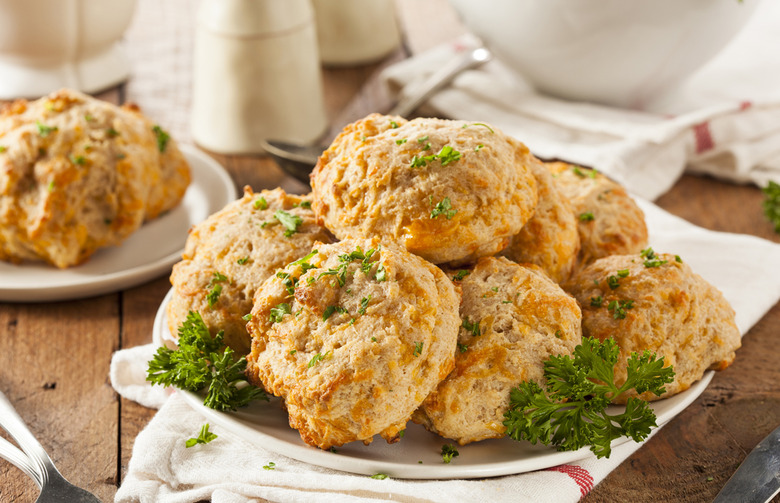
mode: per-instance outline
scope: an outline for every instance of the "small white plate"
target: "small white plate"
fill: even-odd
[[[480,478],[522,473],[570,463],[593,455],[587,446],[576,451],[558,452],[555,448],[514,441],[507,438],[483,441],[461,446],[427,431],[423,427],[409,422],[403,440],[395,444],[388,444],[377,436],[372,444],[366,446],[359,442],[352,442],[336,449],[336,453],[309,446],[302,441],[297,431],[289,426],[287,413],[282,409],[279,399],[272,398],[270,402],[256,402],[236,412],[219,412],[203,405],[203,395],[178,390],[192,407],[200,412],[211,422],[262,448],[297,460],[332,469],[367,475],[383,473],[395,478],[432,479]],[[704,390],[715,373],[711,371],[686,391],[663,400],[651,403],[659,425],[668,422],[695,400]],[[170,291],[161,304],[156,316],[153,329],[153,340],[159,345],[173,340],[167,326],[166,306],[171,296]],[[460,455],[449,464],[443,464],[440,452],[443,444],[455,444]],[[612,448],[629,440],[625,437],[613,441]],[[621,409],[616,406],[610,408],[613,414]]]
[[[36,302],[66,300],[92,296],[136,286],[163,274],[180,259],[189,228],[203,220],[238,197],[233,181],[218,162],[193,147],[179,145],[190,165],[193,178],[181,204],[164,215],[144,225],[119,246],[99,250],[84,264],[63,270],[41,263],[25,263],[17,265],[0,261],[0,301],[13,302]]]

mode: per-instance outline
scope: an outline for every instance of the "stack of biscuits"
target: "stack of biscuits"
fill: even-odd
[[[505,436],[503,421],[511,388],[528,379],[543,385],[544,361],[552,355],[569,355],[585,336],[616,339],[622,352],[615,376],[625,379],[625,360],[632,351],[652,350],[678,370],[664,397],[685,390],[709,368],[726,368],[741,343],[732,310],[720,292],[693,273],[681,258],[651,251],[643,213],[624,189],[596,171],[563,163],[542,163],[520,142],[486,123],[421,118],[409,121],[399,117],[374,114],[347,126],[320,158],[311,176],[312,194],[292,197],[279,189],[246,194],[192,230],[182,262],[174,267],[168,317],[172,334],[190,310],[199,312],[213,334],[224,329],[227,343],[248,357],[247,379],[283,400],[291,423],[306,443],[326,449],[354,441],[370,442],[377,433],[391,443],[400,439],[409,419],[461,444]]]

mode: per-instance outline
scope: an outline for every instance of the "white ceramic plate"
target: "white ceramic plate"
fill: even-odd
[[[560,452],[546,446],[514,441],[508,438],[484,441],[457,447],[460,455],[449,464],[443,464],[440,452],[443,444],[453,442],[428,432],[421,426],[410,423],[402,440],[392,446],[377,436],[372,444],[365,446],[359,442],[353,442],[338,448],[335,453],[308,446],[301,440],[298,432],[289,426],[286,412],[282,409],[278,398],[267,402],[257,402],[239,411],[226,413],[213,410],[203,405],[203,397],[195,393],[179,391],[188,403],[203,414],[210,422],[234,433],[259,447],[302,461],[327,468],[368,475],[383,473],[395,478],[430,479],[480,478],[522,473],[551,467],[579,460],[592,455],[588,447],[576,451]],[[686,391],[667,399],[651,403],[659,425],[668,422],[697,398],[711,381],[714,372],[707,372],[703,378]],[[165,308],[170,298],[170,291],[163,301],[156,315],[153,330],[154,341],[159,345],[172,340],[167,324]],[[623,438],[613,442],[613,447],[628,440]]]
[[[74,299],[106,293],[132,287],[164,274],[180,258],[189,228],[235,199],[237,195],[235,187],[230,177],[218,163],[205,154],[192,147],[181,145],[181,149],[191,166],[192,181],[181,204],[161,217],[144,225],[119,246],[99,250],[85,263],[79,266],[62,270],[42,263],[27,263],[19,265],[0,262],[0,301],[15,302],[36,302]]]

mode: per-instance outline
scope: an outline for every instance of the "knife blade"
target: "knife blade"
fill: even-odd
[[[780,492],[780,427],[778,427],[759,443],[748,455],[715,498],[712,503],[766,503]]]

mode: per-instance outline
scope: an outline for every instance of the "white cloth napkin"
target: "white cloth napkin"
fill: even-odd
[[[495,59],[478,69],[465,72],[456,78],[451,85],[431,98],[428,103],[443,117],[488,122],[524,142],[537,156],[547,159],[555,158],[600,169],[635,193],[652,201],[670,188],[685,169],[743,183],[750,182],[765,186],[769,180],[780,182],[780,22],[780,2],[766,1],[759,6],[743,32],[721,53],[682,85],[658,98],[641,110],[627,110],[587,103],[566,101],[537,93],[528,82]],[[476,44],[475,39],[468,36],[420,54],[386,69],[383,76],[392,94],[413,87],[454,56],[457,51]]]
[[[146,364],[155,351],[155,344],[117,351],[112,360],[110,374],[112,385],[123,396],[160,410],[136,439],[127,474],[116,496],[116,503],[137,502],[179,503],[210,499],[216,503],[228,503],[266,500],[282,502],[371,502],[376,501],[443,502],[573,502],[578,500],[641,445],[629,441],[616,447],[610,458],[597,460],[593,455],[579,462],[530,473],[478,480],[435,480],[423,481],[392,479],[378,480],[310,465],[251,444],[212,423],[211,430],[220,437],[208,444],[186,449],[185,444],[207,420],[189,406],[180,395],[144,383]],[[639,200],[646,214],[651,244],[656,251],[678,254],[697,272],[720,289],[735,309],[737,326],[744,335],[780,298],[780,245],[750,236],[707,231],[669,214],[651,203]],[[262,468],[272,460],[277,465],[273,471]]]

